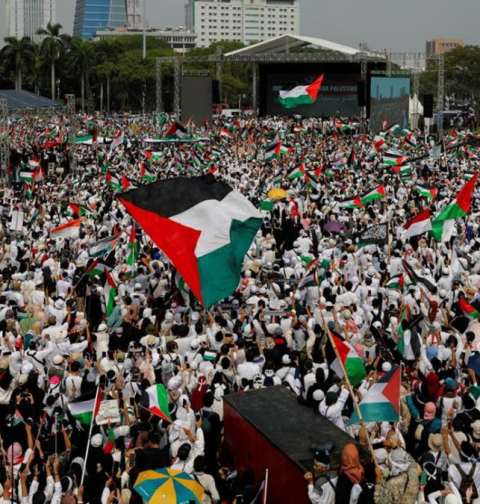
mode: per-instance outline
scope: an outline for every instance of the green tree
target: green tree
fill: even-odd
[[[3,62],[6,67],[15,67],[15,90],[22,90],[22,75],[29,67],[33,60],[33,45],[31,39],[28,37],[24,37],[20,39],[13,37],[6,37],[4,40],[6,45],[2,50],[2,56]]]
[[[45,37],[42,43],[42,55],[46,61],[50,64],[50,70],[51,74],[50,78],[51,82],[51,93],[52,99],[55,99],[56,73],[56,64],[65,54],[69,46],[71,39],[69,35],[59,33],[62,29],[62,25],[58,24],[51,24],[50,21],[47,25],[46,29],[41,29],[37,30],[37,34]]]
[[[80,73],[81,91],[81,103],[82,111],[85,111],[85,92],[87,88],[87,95],[89,95],[89,77],[90,69],[94,61],[92,42],[79,40],[73,40],[70,56],[70,62],[74,71]]]
[[[457,100],[474,99],[478,102],[480,99],[480,46],[467,46],[465,47],[459,47],[445,54],[445,96],[454,96]],[[436,96],[438,88],[438,76],[437,63],[432,61],[428,61],[427,70],[420,75],[420,95],[427,94],[432,94]]]

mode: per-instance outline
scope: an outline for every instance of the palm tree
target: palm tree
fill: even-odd
[[[55,65],[58,60],[62,57],[68,48],[71,38],[68,34],[59,34],[63,26],[57,23],[52,25],[49,21],[46,28],[37,30],[37,35],[43,36],[45,37],[42,43],[42,54],[45,60],[49,62],[51,67],[51,91],[52,99],[55,99],[55,87],[56,83],[55,72],[56,72]]]
[[[44,72],[45,63],[42,56],[41,44],[33,44],[32,62],[28,74],[28,85],[32,86],[35,94],[40,94],[40,83],[42,76]]]
[[[15,67],[15,90],[22,90],[22,71],[25,71],[33,60],[33,45],[31,39],[28,37],[24,37],[20,39],[13,37],[7,37],[3,39],[7,45],[2,49],[2,55],[4,63],[8,69],[8,67]]]
[[[85,108],[85,87],[87,87],[87,95],[89,88],[89,76],[90,68],[93,62],[93,56],[92,45],[89,41],[73,40],[72,43],[71,62],[75,70],[81,74],[81,100],[82,112]]]
[[[96,71],[99,78],[102,82],[101,84],[103,87],[103,80],[106,79],[106,92],[107,112],[110,112],[110,106],[111,102],[110,97],[111,81],[111,77],[116,73],[117,67],[115,64],[109,61],[105,61],[104,63],[96,67]]]

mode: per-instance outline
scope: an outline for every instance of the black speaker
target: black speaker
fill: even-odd
[[[366,81],[362,79],[358,81],[357,86],[357,105],[361,107],[367,106],[366,101]]]
[[[432,94],[424,94],[423,97],[424,114],[424,118],[433,118],[434,98]]]
[[[215,104],[219,104],[220,102],[220,98],[219,81],[217,80],[212,80],[212,103]]]

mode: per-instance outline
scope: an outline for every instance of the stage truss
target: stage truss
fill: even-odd
[[[191,64],[205,63],[215,64],[216,74],[219,84],[220,103],[222,103],[222,67],[225,62],[240,62],[253,64],[252,93],[253,109],[257,111],[257,69],[259,63],[298,62],[329,62],[336,61],[358,63],[360,67],[362,81],[367,78],[368,63],[386,62],[386,76],[391,75],[395,64],[400,66],[404,70],[409,70],[412,76],[413,86],[413,93],[416,98],[414,102],[414,116],[419,117],[418,105],[419,93],[419,77],[422,70],[426,68],[429,62],[437,62],[438,80],[437,102],[436,107],[437,112],[442,111],[444,106],[444,87],[445,71],[443,54],[428,55],[416,52],[403,53],[383,52],[372,53],[371,51],[360,52],[353,56],[335,52],[315,53],[276,53],[223,55],[220,46],[215,54],[195,57],[186,55],[157,58],[156,87],[156,112],[164,112],[163,97],[163,65],[172,63],[174,67],[174,113],[178,118],[180,114],[180,96],[181,76],[184,68]],[[443,134],[443,126],[440,122],[439,127],[439,132]]]

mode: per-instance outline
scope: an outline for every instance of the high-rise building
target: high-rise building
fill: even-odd
[[[20,38],[27,36],[36,42],[40,42],[44,38],[36,34],[37,30],[46,27],[48,23],[55,23],[56,17],[56,13],[55,8],[56,0],[6,0],[6,34],[13,37]]]
[[[204,47],[218,41],[236,41],[248,44],[261,41],[288,33],[298,35],[300,27],[300,0],[188,0],[185,6],[185,17],[187,30],[198,33],[197,46]]]
[[[456,48],[465,46],[465,40],[461,39],[433,39],[425,41],[425,51],[427,56],[435,54],[442,54],[451,51]]]
[[[127,0],[77,0],[76,5],[75,17],[73,35],[74,37],[86,40],[92,40],[97,30],[107,27],[115,28],[119,27],[123,27],[127,25]]]
[[[140,0],[127,0],[127,27],[130,29],[139,29],[143,27],[143,15],[142,10],[140,6]]]

